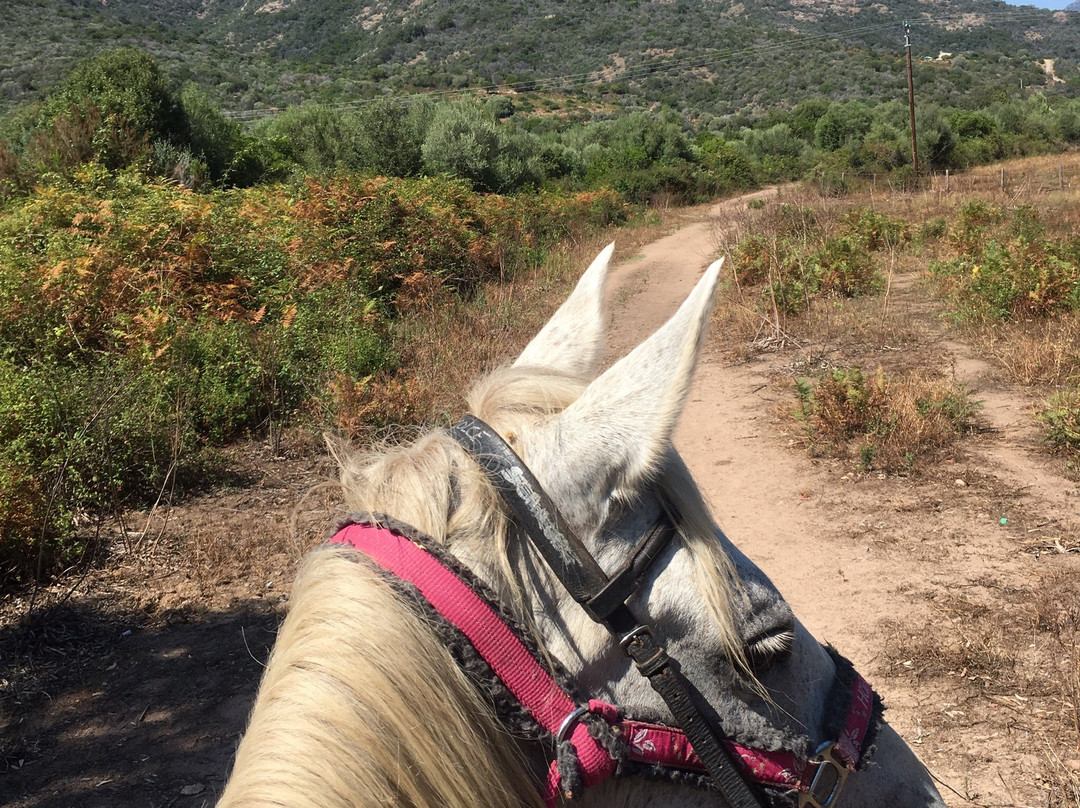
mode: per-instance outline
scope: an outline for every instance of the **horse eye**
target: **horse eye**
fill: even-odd
[[[755,671],[760,672],[768,669],[778,660],[790,654],[794,644],[795,635],[793,630],[782,630],[757,636],[747,641],[746,646],[747,661]]]

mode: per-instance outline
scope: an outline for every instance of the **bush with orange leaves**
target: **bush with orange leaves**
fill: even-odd
[[[38,188],[0,212],[0,583],[26,574],[32,561],[68,563],[88,546],[74,525],[93,525],[102,515],[155,498],[159,492],[201,484],[207,479],[208,450],[247,434],[270,432],[300,416],[326,427],[348,408],[351,429],[359,412],[379,424],[389,420],[387,396],[357,402],[395,367],[387,331],[401,306],[436,305],[443,295],[468,295],[486,280],[507,278],[538,259],[548,245],[574,232],[608,224],[626,213],[615,194],[478,196],[463,182],[444,179],[363,179],[350,177],[200,194],[173,184],[152,183],[134,172],[111,173],[91,164],[61,184]]]

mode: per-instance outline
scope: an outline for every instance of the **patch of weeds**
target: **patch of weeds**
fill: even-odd
[[[916,241],[923,245],[941,240],[948,233],[948,225],[945,217],[936,217],[924,223],[920,226],[916,236]]]
[[[957,317],[965,321],[997,321],[1043,317],[1080,309],[1080,244],[1069,234],[1058,237],[1052,235],[1034,207],[1025,205],[1010,209],[973,201],[962,207],[951,231],[952,241],[957,250],[955,258],[933,262],[929,268],[946,297],[950,299]]]
[[[1057,392],[1052,395],[1037,416],[1044,426],[1045,440],[1052,448],[1075,455],[1080,451],[1080,390],[1072,389]]]
[[[1049,385],[1060,387],[1068,384],[1070,380],[1080,377],[1080,317],[1073,313],[1067,313],[1062,316],[1004,324],[985,330],[982,340],[988,350],[1002,365],[1011,379],[1021,385]]]
[[[877,251],[906,244],[910,241],[910,229],[907,223],[899,219],[893,219],[869,207],[856,207],[848,210],[843,218],[845,228],[866,250]]]
[[[768,232],[774,232],[780,236],[792,238],[803,241],[817,240],[825,231],[817,212],[809,206],[783,203],[771,210],[763,223],[763,228]]]
[[[851,207],[836,221],[822,222],[820,214],[808,206],[781,204],[763,216],[760,231],[746,236],[736,245],[732,255],[735,276],[740,286],[761,286],[760,298],[765,309],[774,309],[789,316],[806,310],[813,299],[821,297],[856,297],[872,293],[883,286],[883,281],[875,266],[873,252],[900,246],[910,240],[908,225],[865,207]]]
[[[970,428],[980,403],[973,400],[967,388],[922,374],[910,373],[890,377],[880,368],[869,378],[859,367],[845,369],[833,369],[813,379],[798,379],[795,384],[797,407],[792,413],[801,425],[803,439],[809,454],[853,460],[862,471],[910,472],[920,459],[950,444]]]
[[[962,253],[970,252],[978,247],[986,238],[987,230],[1003,221],[1005,217],[1004,210],[1000,207],[982,200],[975,200],[961,206],[958,217],[950,232],[951,239]]]
[[[850,236],[841,236],[827,239],[820,249],[811,254],[809,261],[809,274],[812,280],[810,293],[846,297],[854,297],[871,292],[880,286],[880,277],[874,268],[871,258],[860,239]]]

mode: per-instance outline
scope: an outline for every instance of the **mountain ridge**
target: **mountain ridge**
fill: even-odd
[[[12,22],[0,35],[0,94],[2,109],[41,97],[78,58],[118,44],[149,50],[176,82],[199,82],[224,109],[237,112],[314,101],[345,102],[391,93],[440,92],[487,87],[519,92],[537,89],[600,96],[627,106],[665,105],[691,113],[763,115],[774,106],[790,106],[807,97],[890,99],[904,89],[904,20],[911,21],[917,83],[930,94],[956,105],[975,88],[987,95],[1016,86],[1039,87],[1071,95],[1080,88],[1080,14],[1008,6],[998,0],[904,0],[866,5],[849,0],[628,0],[568,3],[551,0],[417,0],[408,4],[346,0],[149,0],[12,0]],[[1057,83],[1038,65],[1053,58]]]

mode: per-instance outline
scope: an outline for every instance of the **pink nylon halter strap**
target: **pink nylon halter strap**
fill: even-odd
[[[378,566],[414,586],[443,618],[460,630],[512,694],[547,732],[573,743],[585,787],[599,783],[616,773],[617,763],[579,719],[583,712],[593,713],[614,727],[626,744],[629,761],[698,772],[706,771],[681,729],[631,720],[620,720],[616,706],[590,699],[587,709],[580,708],[543,667],[514,632],[484,599],[433,555],[400,532],[383,526],[353,523],[341,528],[329,542],[351,546],[368,556]],[[760,751],[724,741],[749,778],[758,784],[809,793],[819,764],[785,751]],[[845,768],[856,769],[872,713],[873,695],[869,685],[857,675],[842,734],[833,747]],[[544,802],[552,808],[561,796],[561,780],[556,761],[551,762]]]

